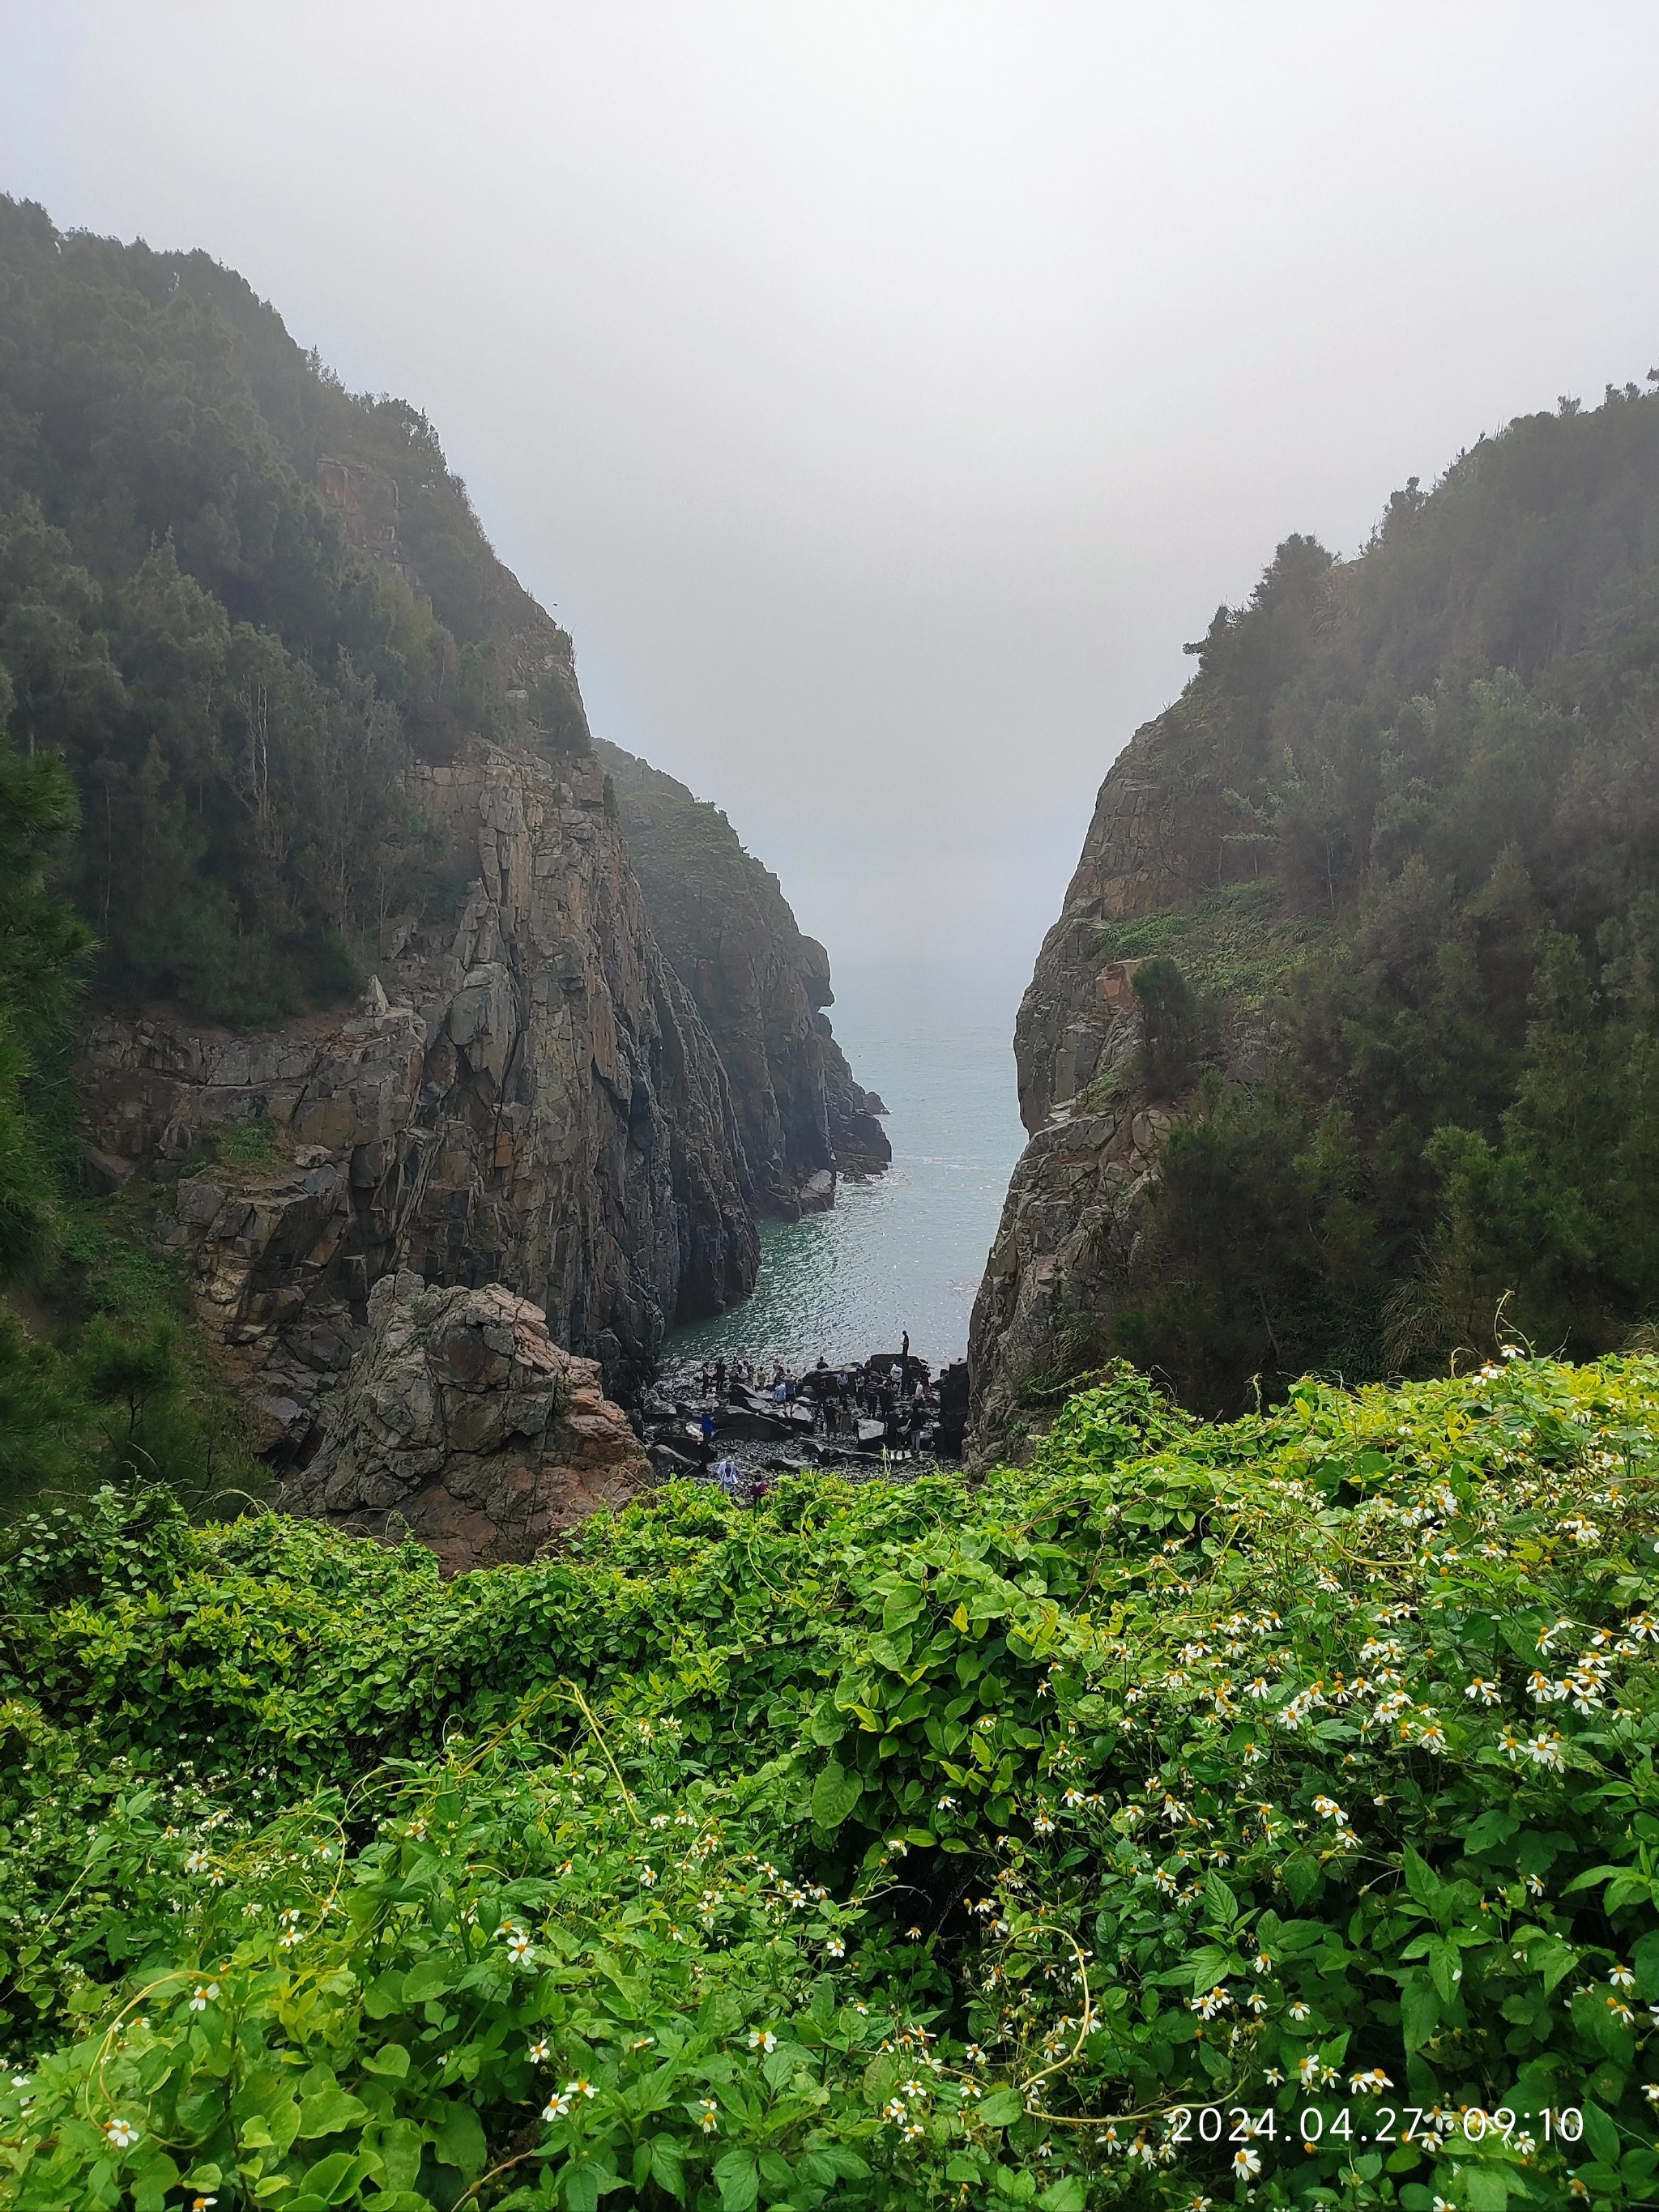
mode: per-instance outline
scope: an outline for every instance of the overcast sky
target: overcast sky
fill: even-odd
[[[831,951],[845,998],[902,969],[1003,1023],[1061,897],[1100,776],[1125,738],[1186,680],[1182,649],[1295,529],[1353,551],[1395,487],[1516,414],[1644,374],[1659,354],[1653,158],[1659,7],[1594,0],[1279,4],[939,0],[0,0],[0,187],[42,201],[58,222],[207,251],[239,269],[353,387],[397,392],[429,411],[501,555],[572,631],[593,726],[717,799]]]

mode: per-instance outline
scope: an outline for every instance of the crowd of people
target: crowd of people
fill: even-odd
[[[802,1434],[869,1447],[877,1440],[889,1450],[916,1452],[924,1449],[938,1412],[938,1400],[926,1363],[910,1355],[908,1334],[898,1356],[835,1365],[821,1354],[814,1366],[793,1373],[781,1361],[757,1362],[743,1358],[704,1363],[690,1380],[701,1408],[697,1420],[706,1449],[713,1451],[718,1431],[714,1408],[734,1403],[754,1409],[757,1403],[798,1424]],[[762,1473],[745,1474],[727,1452],[712,1471],[730,1496],[762,1496],[770,1486]],[[872,1438],[868,1424],[881,1423],[880,1439]],[[811,1426],[801,1417],[802,1408],[811,1412]]]

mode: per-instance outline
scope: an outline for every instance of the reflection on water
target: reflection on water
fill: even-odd
[[[822,1352],[832,1361],[895,1348],[907,1328],[916,1352],[937,1364],[964,1355],[971,1308],[1012,1169],[1023,1141],[1016,1110],[1012,1052],[1006,1030],[954,1030],[932,1037],[906,1026],[848,1039],[848,1049],[860,1079],[878,1091],[891,1110],[885,1124],[896,1158],[888,1175],[869,1184],[842,1184],[832,1211],[797,1222],[762,1224],[763,1263],[756,1293],[744,1305],[676,1333],[665,1349],[670,1369],[721,1353],[809,1364]]]

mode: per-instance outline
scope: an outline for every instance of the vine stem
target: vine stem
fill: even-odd
[[[1026,2100],[1034,2087],[1050,2075],[1065,2070],[1075,2063],[1094,2024],[1094,2017],[1086,1969],[1086,1954],[1067,1930],[1055,1929],[1047,1931],[1060,1935],[1074,1951],[1083,1997],[1083,2010],[1077,2039],[1070,2053],[1027,2078],[1018,2087],[1022,2100]]]
[[[635,1826],[642,1825],[636,1802],[623,1780],[599,1723],[583,1692],[567,1678],[561,1686],[581,1711],[612,1772]]]
[[[512,2168],[531,2159],[547,2154],[541,2146],[522,2152],[495,2166],[479,2177],[455,2203],[453,2212],[461,2212],[461,2208],[469,2203],[477,2201],[479,2192],[485,2185]]]

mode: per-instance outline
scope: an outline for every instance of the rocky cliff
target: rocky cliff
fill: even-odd
[[[427,416],[396,398],[349,393],[238,276],[206,258],[56,230],[41,210],[0,196],[0,714],[27,751],[58,753],[80,791],[81,825],[63,854],[61,889],[96,928],[82,1075],[88,1171],[106,1192],[143,1172],[175,1188],[158,1232],[188,1259],[198,1313],[232,1379],[257,1399],[261,1444],[291,1468],[317,1450],[319,1408],[362,1343],[372,1285],[403,1269],[452,1289],[495,1284],[544,1308],[553,1337],[626,1394],[648,1374],[665,1329],[744,1296],[758,1266],[757,1209],[790,1213],[831,1201],[836,1176],[881,1164],[886,1140],[827,1028],[828,957],[799,933],[779,887],[681,787],[635,763],[644,898],[587,726],[569,636],[499,560]],[[681,878],[674,838],[645,834],[665,795],[721,834]]]
[[[234,1376],[258,1391],[265,1447],[302,1459],[316,1441],[314,1409],[360,1341],[371,1285],[401,1267],[447,1285],[501,1283],[537,1302],[561,1344],[598,1359],[611,1388],[629,1388],[647,1372],[666,1328],[745,1296],[759,1261],[744,1154],[724,1072],[696,1008],[658,950],[596,767],[480,744],[464,762],[417,772],[416,795],[465,893],[441,921],[399,923],[367,1004],[352,1014],[314,1014],[274,1031],[239,1036],[164,1011],[95,1020],[84,1054],[82,1091],[94,1164],[108,1180],[138,1166],[180,1177],[165,1239],[190,1255],[198,1313]]]
[[[715,1041],[731,1085],[759,1208],[785,1219],[830,1205],[837,1176],[876,1174],[890,1163],[890,1147],[878,1117],[880,1102],[857,1083],[823,1010],[833,1002],[828,954],[800,932],[777,878],[744,848],[723,813],[672,778],[613,745],[599,743],[595,753],[611,780],[620,823],[657,938]]]
[[[325,1412],[325,1441],[315,1458],[282,1485],[278,1500],[286,1509],[383,1538],[404,1531],[434,1550],[447,1572],[527,1559],[597,1507],[620,1505],[650,1478],[646,1455],[623,1413],[605,1397],[598,1364],[574,1357],[552,1342],[541,1310],[496,1284],[477,1289],[428,1287],[419,1276],[401,1271],[381,1278],[369,1295],[366,1340]]]
[[[1048,932],[1016,1019],[1015,1047],[1020,1112],[1030,1141],[1015,1170],[970,1324],[969,1456],[1018,1449],[1021,1431],[1039,1416],[1045,1388],[1088,1366],[1098,1313],[1127,1270],[1139,1206],[1156,1172],[1157,1148],[1170,1125],[1168,1111],[1152,1109],[1133,1080],[1142,1023],[1133,981],[1137,962],[1113,957],[1104,928],[1188,900],[1213,880],[1220,850],[1208,823],[1187,823],[1184,838],[1172,816],[1173,782],[1153,725],[1136,734],[1104,779],[1060,919]]]
[[[1179,708],[1137,732],[1106,775],[1060,918],[1047,936],[1017,1018],[1015,1045],[1020,1109],[1030,1140],[1013,1175],[971,1322],[969,1457],[1019,1454],[1023,1438],[1064,1395],[1064,1385],[1097,1364],[1107,1348],[1111,1318],[1134,1259],[1164,1144],[1184,1115],[1191,1078],[1170,1086],[1150,1081],[1145,1067],[1145,1014],[1134,979],[1151,957],[1175,955],[1198,984],[1224,986],[1225,1002],[1205,1058],[1237,1078],[1260,1073],[1265,1063],[1263,997],[1273,978],[1296,957],[1299,932],[1254,881],[1250,859],[1226,841],[1224,796],[1194,756],[1193,725]]]

